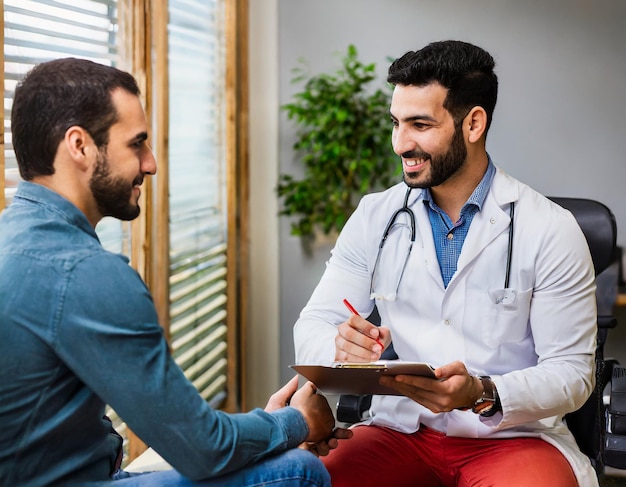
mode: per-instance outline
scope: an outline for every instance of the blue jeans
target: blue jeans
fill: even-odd
[[[235,472],[210,479],[195,481],[189,480],[175,470],[170,470],[142,473],[131,473],[120,471],[116,476],[117,480],[97,485],[104,485],[112,487],[158,487],[162,486],[173,487],[250,487],[270,485],[274,487],[331,487],[330,476],[320,460],[310,452],[300,449],[293,449],[278,455],[269,457]]]

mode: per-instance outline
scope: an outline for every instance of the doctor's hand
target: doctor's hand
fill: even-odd
[[[434,371],[436,379],[409,375],[387,376],[381,376],[380,384],[395,390],[417,402],[435,413],[447,412],[457,409],[469,409],[482,395],[483,389],[481,381],[478,377],[470,375],[462,362],[456,361],[438,368]]]
[[[335,361],[344,362],[368,362],[378,360],[387,346],[391,343],[391,332],[387,327],[374,325],[370,322],[358,315],[352,314],[350,318],[338,326],[338,333],[335,339]]]

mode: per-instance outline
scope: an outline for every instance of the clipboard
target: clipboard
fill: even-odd
[[[383,361],[360,363],[349,362],[345,363],[335,363],[331,366],[309,365],[290,365],[294,370],[307,379],[314,383],[321,392],[332,394],[350,394],[359,395],[366,394],[403,395],[397,391],[383,386],[379,382],[380,375],[388,375],[393,376],[402,374],[422,376],[436,379],[433,368],[429,363],[392,360],[390,361]]]

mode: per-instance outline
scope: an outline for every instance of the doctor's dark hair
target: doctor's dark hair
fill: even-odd
[[[394,61],[389,68],[387,81],[394,85],[423,87],[432,83],[438,83],[449,91],[443,106],[453,115],[455,123],[459,123],[474,106],[483,107],[487,114],[487,130],[490,126],[497,99],[498,80],[494,71],[495,61],[489,53],[478,47],[463,41],[447,40],[432,43],[417,51],[410,51]]]
[[[83,59],[65,58],[42,63],[32,68],[18,84],[15,90],[11,116],[11,129],[13,146],[21,176],[25,180],[31,180],[38,175],[50,175],[54,173],[53,163],[59,145],[70,127],[79,126],[85,129],[90,135],[99,149],[105,148],[108,142],[110,127],[118,120],[118,114],[112,100],[111,95],[114,90],[121,88],[134,95],[139,95],[139,89],[133,76],[121,70]]]

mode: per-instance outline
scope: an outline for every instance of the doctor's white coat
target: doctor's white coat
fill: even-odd
[[[443,284],[426,207],[422,200],[422,190],[413,189],[407,202],[416,219],[416,237],[404,271],[403,264],[408,252],[410,227],[408,217],[403,213],[381,253],[374,292],[392,298],[397,288],[397,299],[370,299],[371,276],[383,232],[392,214],[403,204],[407,187],[403,182],[383,192],[365,196],[339,236],[324,274],[294,328],[296,363],[327,365],[334,361],[336,326],[348,318],[342,299],[347,298],[364,317],[377,305],[382,324],[390,328],[394,347],[400,359],[427,362],[437,367],[460,359],[472,373],[491,376],[497,387],[504,413],[484,419],[467,410],[435,414],[404,396],[374,396],[371,422],[405,432],[415,432],[421,423],[453,436],[489,438],[535,435],[556,446],[570,462],[582,487],[599,485],[589,459],[580,452],[562,416],[581,407],[592,391],[595,378],[596,309],[594,269],[585,238],[572,214],[498,169],[481,210],[474,217],[460,255],[457,270],[446,289]],[[504,289],[510,228],[509,203],[515,202],[509,288]]]

